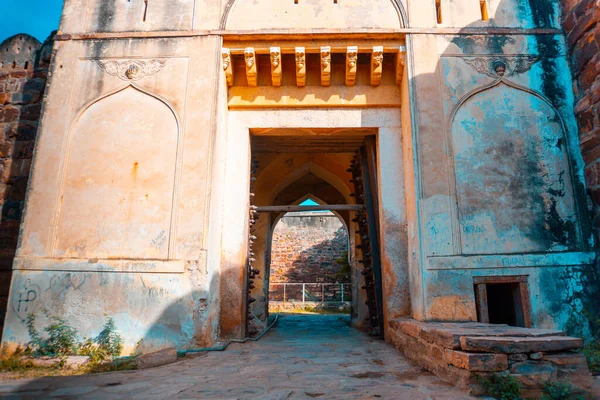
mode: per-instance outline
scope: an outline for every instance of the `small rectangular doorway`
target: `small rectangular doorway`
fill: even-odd
[[[505,324],[511,326],[532,328],[530,298],[527,280],[528,276],[496,276],[492,277],[474,277],[474,283],[478,322],[497,324]]]

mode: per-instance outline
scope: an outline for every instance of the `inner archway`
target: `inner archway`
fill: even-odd
[[[351,266],[348,229],[342,219],[332,211],[299,211],[286,213],[276,224],[272,236],[269,276],[269,312],[292,312],[339,313],[350,314],[352,301]],[[323,205],[309,196],[298,205],[307,207]]]

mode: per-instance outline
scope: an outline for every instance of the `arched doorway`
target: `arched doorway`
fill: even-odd
[[[270,300],[280,302],[291,299],[305,304],[309,302],[320,307],[329,300],[342,306],[346,302],[351,310],[352,323],[355,327],[377,333],[381,332],[378,319],[380,308],[375,308],[375,289],[381,286],[381,281],[368,280],[376,268],[380,274],[380,260],[372,266],[373,254],[379,252],[363,251],[365,241],[372,241],[374,246],[378,246],[378,238],[372,238],[366,228],[367,212],[365,197],[356,190],[363,190],[354,176],[361,167],[359,160],[362,149],[372,136],[363,131],[345,132],[345,135],[333,134],[321,135],[317,132],[301,136],[278,135],[280,130],[255,132],[251,140],[252,172],[251,199],[254,206],[249,247],[249,267],[248,330],[250,334],[261,331],[268,317]],[[287,250],[285,264],[278,258],[273,270],[274,257],[283,256],[274,246],[279,238],[277,228],[283,224],[290,229],[304,236],[294,238],[293,248]],[[348,254],[334,254],[330,251],[339,227],[342,231]],[[290,217],[303,219],[305,224],[311,221],[321,241],[315,244],[307,234],[310,229],[299,228],[298,222],[287,221]],[[326,246],[329,258],[321,256],[322,262],[330,268],[330,274],[317,272],[319,263],[311,252],[323,251]],[[335,278],[343,264],[335,261],[345,256],[347,260],[347,279]],[[369,204],[371,218],[375,218],[376,201]],[[308,213],[324,213],[333,220],[326,223],[323,216]],[[313,205],[300,206],[309,198],[316,200]],[[298,285],[283,285],[286,289],[272,287],[290,282]],[[297,269],[314,272],[305,276]],[[375,228],[370,234],[379,236]],[[327,229],[323,228],[328,224],[332,225]],[[285,278],[285,282],[277,281]]]
[[[275,223],[270,247],[271,251],[269,270],[269,312],[309,312],[350,314],[352,298],[351,269],[349,234],[343,219],[331,211],[322,210],[320,211],[299,211],[287,213]],[[323,205],[310,196],[298,205],[307,207]]]

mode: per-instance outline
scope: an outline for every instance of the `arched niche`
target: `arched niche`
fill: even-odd
[[[564,124],[557,111],[540,96],[515,88],[502,83],[468,97],[456,112],[451,127],[455,167],[455,176],[461,244],[463,254],[520,253],[575,250],[578,240],[576,209]]]
[[[302,29],[398,29],[406,26],[406,15],[404,6],[400,0],[344,0],[337,2],[333,0],[300,0],[297,4],[292,0],[230,0],[226,6],[221,25],[221,29],[236,30]]]
[[[118,258],[167,259],[169,255],[169,243],[175,180],[178,134],[178,121],[172,109],[163,101],[144,92],[140,89],[131,86],[105,97],[90,105],[80,116],[72,129],[64,179],[55,253],[56,257],[93,258]]]

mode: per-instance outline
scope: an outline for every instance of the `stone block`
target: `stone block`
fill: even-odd
[[[516,353],[518,354],[512,354],[508,356],[508,360],[511,362],[520,362],[525,361],[529,358],[528,357],[526,354],[520,353]]]
[[[447,363],[460,368],[475,372],[499,372],[508,369],[508,356],[504,354],[492,354],[470,353],[445,349],[445,359]]]
[[[23,107],[21,114],[21,118],[22,120],[31,121],[38,121],[40,117],[41,113],[41,105],[39,104],[33,104],[35,105],[31,105]]]
[[[177,351],[173,348],[168,348],[162,350],[142,355],[136,358],[135,362],[138,369],[145,369],[152,368],[172,363],[177,361]]]
[[[541,387],[546,381],[551,380],[555,377],[557,371],[555,366],[548,362],[542,362],[529,360],[524,362],[516,363],[510,367],[510,373],[522,383],[526,387]]]
[[[21,359],[25,362],[31,362],[35,367],[49,368],[53,367],[63,361],[63,358],[51,357],[42,357],[38,358],[28,357],[24,357]],[[76,369],[88,363],[90,358],[86,356],[69,356],[64,359],[64,366],[67,368]]]
[[[557,351],[563,351],[573,349],[580,349],[583,345],[583,340],[578,338],[559,336],[551,337],[461,337],[461,348],[466,351],[513,354],[518,353],[548,352]]]
[[[587,365],[586,359],[584,355],[580,353],[568,352],[569,353],[564,353],[546,354],[544,360],[560,366],[581,365]]]
[[[539,360],[543,359],[544,355],[544,353],[542,352],[534,352],[536,353],[531,353],[529,356],[530,359],[535,360]]]
[[[8,123],[17,121],[19,117],[19,109],[14,107],[12,107],[8,106],[0,110],[0,122],[3,122]]]

